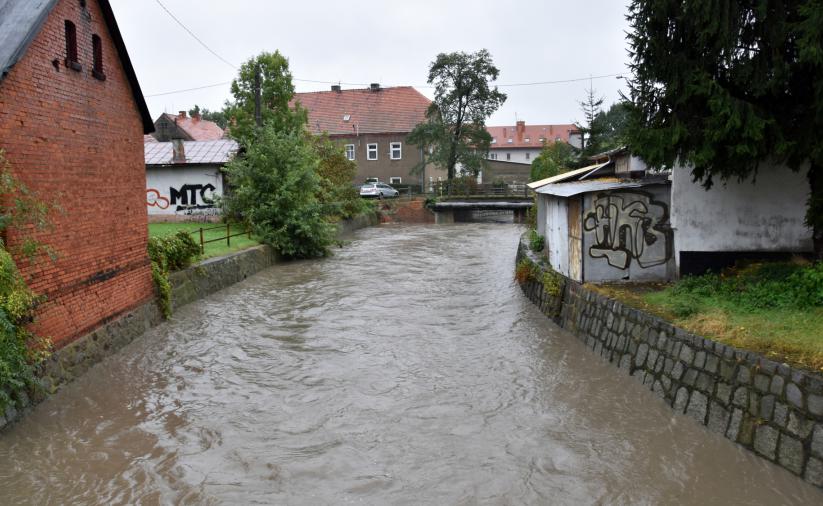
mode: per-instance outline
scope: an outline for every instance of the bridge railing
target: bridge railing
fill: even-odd
[[[431,188],[433,193],[437,196],[442,197],[506,197],[529,198],[533,196],[534,192],[525,184],[478,183],[473,180],[469,180],[457,179],[459,180],[441,181],[433,183]]]

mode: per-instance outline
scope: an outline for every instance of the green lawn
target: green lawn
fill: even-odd
[[[205,244],[205,253],[202,258],[223,256],[236,251],[259,245],[259,242],[245,235],[230,238],[230,245],[228,247],[225,239],[226,233],[226,225],[217,223],[150,223],[149,228],[149,237],[159,237],[171,235],[180,230],[184,230],[192,234],[195,241],[199,244],[200,238],[199,229],[204,228],[204,241],[222,238],[224,240]],[[232,225],[231,230],[232,235],[243,231],[239,225]]]
[[[728,271],[721,275],[689,278],[675,284],[615,285],[588,285],[593,289],[627,304],[658,316],[695,334],[714,339],[729,345],[758,352],[772,359],[819,372],[823,371],[823,306],[819,305],[823,287],[817,277],[823,267],[806,267],[787,264],[767,264],[737,271]],[[794,273],[805,274],[805,278]]]

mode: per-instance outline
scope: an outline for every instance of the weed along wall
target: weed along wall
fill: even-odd
[[[686,332],[660,319],[593,292],[582,285],[564,278],[556,289],[555,273],[546,279],[544,269],[522,238],[518,251],[518,278],[527,297],[564,328],[572,332],[595,353],[640,381],[678,412],[684,413],[705,426],[823,489],[823,377],[769,360],[757,354],[736,349]],[[549,290],[544,289],[545,279],[552,283]]]

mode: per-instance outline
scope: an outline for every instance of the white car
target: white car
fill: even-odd
[[[399,191],[384,183],[368,183],[360,186],[360,196],[363,197],[386,198],[393,198],[399,196]]]

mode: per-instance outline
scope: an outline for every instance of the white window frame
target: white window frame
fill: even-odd
[[[391,142],[390,145],[390,152],[389,152],[391,161],[392,160],[401,160],[402,158],[402,142]],[[398,156],[396,157],[394,156],[395,150],[395,145],[398,152]]]
[[[389,184],[402,184],[402,177],[390,177],[390,181]]]
[[[511,159],[511,153],[506,153],[507,161],[510,161]]]
[[[374,161],[378,160],[378,143],[370,143],[366,145],[367,149],[367,160]]]
[[[353,144],[346,144],[345,146],[345,150],[346,158],[349,160],[354,161],[356,158],[356,152],[355,145]]]

